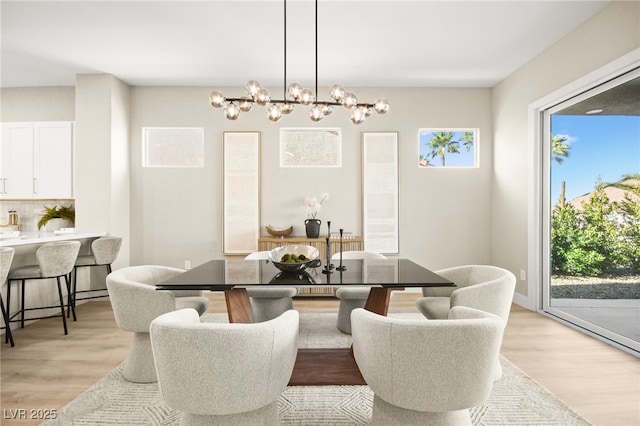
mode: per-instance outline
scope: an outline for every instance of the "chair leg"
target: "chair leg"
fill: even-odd
[[[75,310],[75,305],[74,298],[72,288],[72,272],[64,276],[68,293],[67,308],[67,317],[68,319],[70,310],[73,314],[73,321],[77,321]]]
[[[5,343],[9,340],[12,347],[15,347],[13,337],[11,332],[10,323],[8,315],[8,313],[5,309],[5,307],[1,297],[0,298],[0,306],[2,313],[5,325],[6,332],[5,333]]]
[[[9,327],[10,322],[11,318],[10,314],[10,310],[11,284],[12,280],[8,280],[7,285],[7,308],[6,306],[7,312],[7,316],[8,320],[7,323],[7,327]],[[8,334],[5,334],[5,343],[8,343],[9,339],[9,338]]]
[[[60,279],[60,275],[57,278],[56,276],[57,282],[58,290],[60,305],[62,320],[63,320],[64,334],[67,335],[68,333],[66,319],[62,291]]]
[[[77,288],[77,267],[74,267],[73,272],[72,270],[73,276],[72,283],[73,293],[73,297],[72,302],[74,310],[76,306]]]
[[[21,328],[24,328],[25,318],[25,279],[21,280]]]

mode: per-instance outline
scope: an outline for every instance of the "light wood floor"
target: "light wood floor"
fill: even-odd
[[[1,425],[28,425],[41,423],[40,419],[8,420],[19,409],[25,409],[28,418],[31,409],[58,410],[126,359],[132,334],[122,331],[116,326],[108,299],[89,301],[77,308],[78,321],[69,323],[69,335],[64,337],[60,318],[41,320],[15,331],[16,348],[2,343],[1,356]],[[514,305],[503,341],[502,354],[595,425],[624,426],[640,425],[640,360],[632,356],[538,314]],[[338,302],[334,299],[307,298],[294,300],[296,309],[306,312],[335,312]],[[389,311],[402,312],[415,312],[416,293],[394,294]],[[226,312],[223,298],[220,294],[208,293],[212,302],[209,312]]]

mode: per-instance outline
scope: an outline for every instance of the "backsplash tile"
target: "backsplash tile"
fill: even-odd
[[[63,199],[65,200],[23,200],[17,201],[3,200],[1,203],[2,208],[0,212],[0,224],[5,227],[9,222],[9,210],[15,210],[18,215],[18,222],[20,226],[20,230],[26,232],[31,232],[38,231],[37,224],[44,212],[44,206],[49,207],[63,205],[65,206],[74,205],[74,200]]]

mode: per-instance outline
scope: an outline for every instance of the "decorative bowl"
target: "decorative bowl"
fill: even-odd
[[[269,252],[269,259],[279,270],[287,272],[297,272],[302,271],[308,267],[318,259],[319,253],[317,248],[307,245],[287,245],[285,246],[277,247]],[[300,262],[293,262],[287,263],[281,261],[285,254],[293,254],[297,256],[304,255],[307,260]]]
[[[269,283],[272,284],[302,285],[313,285],[317,283],[309,273],[305,271],[295,272],[291,272],[281,271],[272,278]]]
[[[280,228],[274,227],[270,225],[266,225],[265,227],[268,233],[273,236],[278,237],[283,237],[288,235],[292,232],[293,228],[294,227],[290,226],[286,228]]]

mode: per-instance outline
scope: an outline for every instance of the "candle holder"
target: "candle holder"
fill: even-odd
[[[343,264],[343,229],[339,229],[340,237],[339,245],[340,249],[340,257],[339,255],[340,261],[339,265],[336,269],[336,270],[341,271],[345,271],[347,268]]]
[[[322,272],[325,274],[331,274],[332,272],[333,266],[331,263],[331,254],[330,237],[331,235],[330,230],[330,226],[331,222],[327,220],[328,229],[328,233],[326,239],[326,253],[327,253],[325,266]]]

